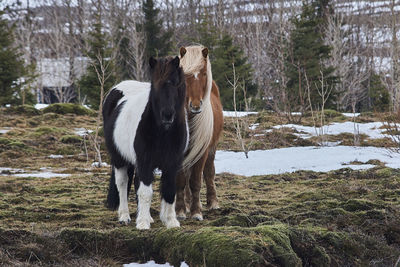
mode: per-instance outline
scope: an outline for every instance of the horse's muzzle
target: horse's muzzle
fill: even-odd
[[[200,108],[194,109],[196,108],[190,108],[190,112],[193,114],[197,114],[201,113],[202,109]]]
[[[174,121],[173,119],[169,120],[162,120],[162,124],[165,130],[168,130],[172,125]]]
[[[192,114],[196,114],[201,113],[202,109],[202,106],[203,102],[201,99],[200,102],[198,106],[194,106],[191,101],[189,104],[189,109]]]

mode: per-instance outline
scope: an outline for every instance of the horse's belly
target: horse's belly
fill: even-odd
[[[115,145],[122,157],[133,164],[136,162],[136,154],[134,150],[134,142],[136,135],[136,133],[141,117],[148,102],[150,90],[150,84],[146,83],[142,83],[134,81],[126,81],[116,85],[116,90],[119,90],[123,92],[124,96],[119,102],[119,104],[125,102],[116,121],[113,136]]]

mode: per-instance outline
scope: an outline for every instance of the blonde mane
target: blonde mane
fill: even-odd
[[[207,91],[203,98],[202,111],[189,119],[190,137],[188,152],[185,156],[183,163],[183,168],[187,169],[194,165],[204,154],[212,140],[214,119],[211,101],[212,78],[211,65],[207,54],[206,63],[207,61]],[[201,51],[206,47],[200,46],[188,46],[190,47],[185,47],[186,51],[185,55],[180,58],[180,63],[184,73],[189,75],[197,73],[204,67],[204,57]]]

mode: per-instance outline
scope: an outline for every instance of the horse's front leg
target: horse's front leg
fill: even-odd
[[[129,212],[128,203],[128,177],[127,168],[125,165],[124,167],[118,168],[114,167],[115,177],[115,182],[118,190],[120,203],[119,205],[118,212],[119,222],[123,224],[129,224],[131,220]]]
[[[180,227],[180,224],[176,216],[175,206],[176,184],[176,180],[177,168],[172,168],[169,170],[163,170],[161,180],[161,195],[162,195],[160,211],[160,218],[164,225],[168,228],[176,227]]]
[[[176,210],[177,218],[180,220],[184,220],[186,219],[186,215],[185,194],[186,179],[187,180],[184,170],[180,170],[182,171],[179,171],[176,177]]]
[[[150,214],[150,210],[153,192],[152,187],[153,175],[152,171],[150,167],[143,167],[138,170],[138,176],[134,178],[137,179],[134,184],[137,184],[137,192],[136,190],[138,205],[137,209],[136,228],[139,229],[149,229],[151,224],[153,220]]]
[[[197,162],[193,165],[191,175],[189,180],[189,184],[192,198],[191,201],[191,205],[190,210],[192,219],[199,220],[199,221],[203,220],[202,211],[201,213],[202,206],[200,200],[200,191],[202,182],[202,178],[204,167],[208,155],[207,151],[199,160],[198,162]]]

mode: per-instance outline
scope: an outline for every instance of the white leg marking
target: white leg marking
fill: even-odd
[[[129,213],[128,202],[127,192],[128,182],[128,178],[127,171],[126,167],[124,167],[119,169],[115,168],[115,180],[116,184],[119,194],[119,198],[120,202],[118,210],[119,220],[121,223],[128,224],[131,220]]]
[[[168,203],[163,199],[162,198],[161,205],[160,214],[160,218],[163,223],[167,228],[180,227],[180,224],[176,217],[175,206],[175,200],[172,205]]]
[[[152,183],[148,186],[144,185],[141,181],[137,192],[138,200],[138,207],[136,223],[136,228],[139,229],[149,229],[150,227],[150,223],[154,221],[153,220],[150,214],[150,209],[153,191],[152,188]]]

